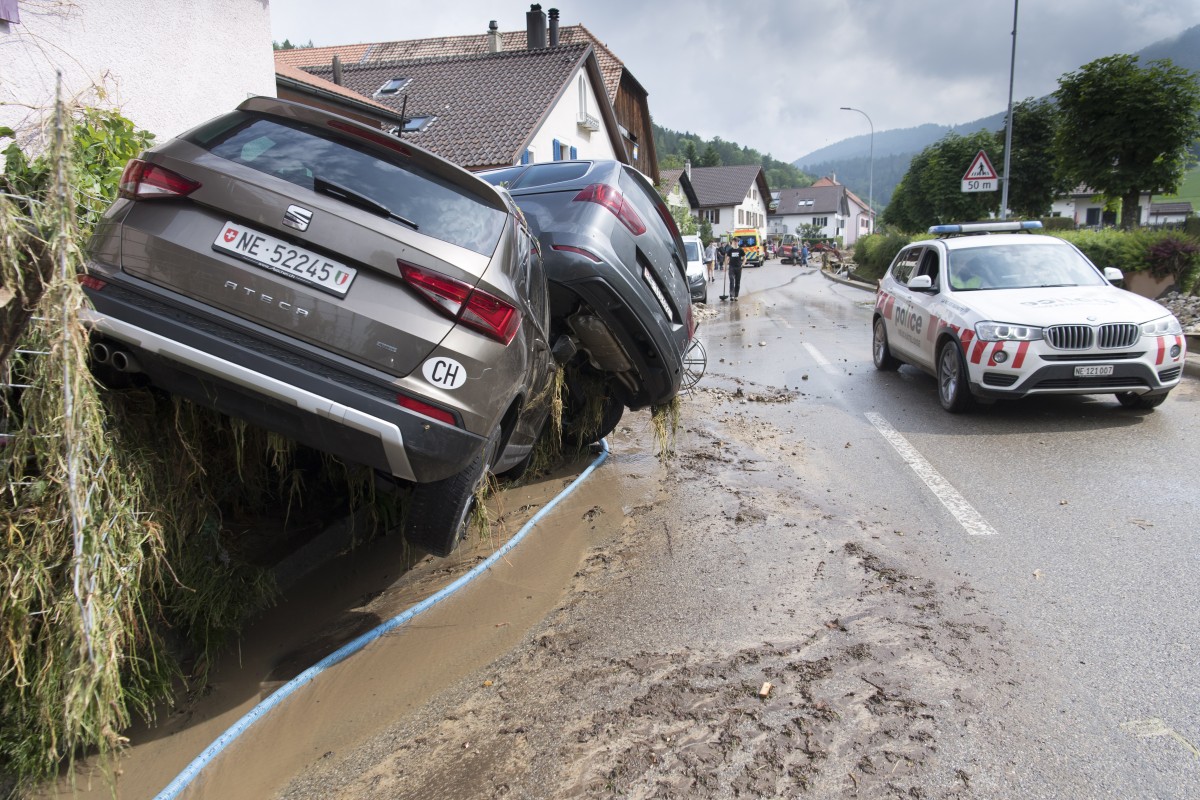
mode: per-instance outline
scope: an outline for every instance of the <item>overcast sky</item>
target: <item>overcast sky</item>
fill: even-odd
[[[921,125],[965,123],[1005,109],[1008,98],[1014,0],[621,0],[577,2],[551,0],[541,7],[561,9],[560,25],[582,24],[606,44],[649,92],[650,109],[656,124],[708,138],[718,136],[790,162],[819,148],[871,130],[864,115],[838,110],[842,105],[862,109],[878,131]],[[1061,75],[1101,56],[1133,52],[1200,23],[1200,0],[1018,0],[1014,100],[1051,93]],[[502,30],[524,30],[529,1],[503,0],[269,0],[274,39],[321,46],[483,33],[494,18]]]

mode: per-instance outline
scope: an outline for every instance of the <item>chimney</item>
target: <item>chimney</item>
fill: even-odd
[[[547,47],[546,16],[542,9],[540,4],[532,4],[530,10],[526,15],[527,19],[527,49],[543,49]]]
[[[558,46],[559,42],[559,10],[555,8],[548,9],[549,17],[549,46],[553,48]]]
[[[339,85],[343,85],[343,79],[342,64],[339,56],[335,54],[333,57],[332,63],[333,83]]]
[[[689,158],[688,160],[685,160],[684,172],[690,180],[692,176],[692,165]]]
[[[488,38],[488,50],[491,54],[503,51],[503,43],[502,38],[498,29],[498,24],[496,20],[491,20],[489,24],[487,36]]]

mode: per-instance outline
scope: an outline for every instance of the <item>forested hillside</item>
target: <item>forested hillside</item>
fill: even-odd
[[[791,164],[777,160],[752,148],[725,141],[718,136],[708,141],[690,132],[677,132],[654,124],[653,131],[660,169],[682,169],[686,160],[690,160],[693,166],[729,166],[759,164],[764,168],[768,185],[772,191],[809,186],[814,182],[812,177]]]

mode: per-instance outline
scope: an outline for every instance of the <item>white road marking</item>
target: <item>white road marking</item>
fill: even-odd
[[[867,411],[866,417],[882,435],[896,450],[970,535],[997,535],[996,531],[952,485],[897,431],[880,415]]]
[[[833,375],[837,375],[838,371],[833,366],[817,349],[812,343],[804,342],[803,346],[818,364],[821,369],[827,373]]]

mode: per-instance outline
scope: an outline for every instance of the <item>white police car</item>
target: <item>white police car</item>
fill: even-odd
[[[941,404],[948,412],[964,412],[977,399],[1016,398],[1032,394],[1114,394],[1123,407],[1150,409],[1160,405],[1180,380],[1187,351],[1179,321],[1161,305],[1110,284],[1123,276],[1116,268],[1097,269],[1076,247],[1062,239],[1028,232],[1041,227],[1039,222],[995,222],[934,226],[928,230],[939,238],[911,243],[899,252],[879,285],[873,316],[873,361],[879,370],[894,370],[904,361],[936,376]]]

